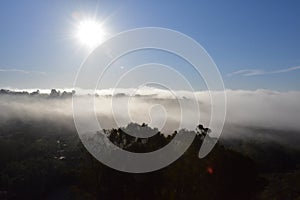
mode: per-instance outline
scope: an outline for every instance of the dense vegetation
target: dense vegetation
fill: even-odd
[[[202,140],[201,130],[191,146],[180,159],[167,167],[158,171],[144,174],[131,174],[117,171],[105,166],[93,158],[82,145],[74,129],[66,126],[51,123],[46,121],[36,122],[24,122],[17,120],[12,120],[1,125],[0,148],[0,199],[7,199],[251,199],[262,198],[271,199],[276,195],[276,191],[282,182],[289,184],[289,182],[296,183],[290,188],[285,188],[281,194],[284,199],[293,199],[299,196],[296,175],[299,179],[299,171],[290,171],[288,175],[280,173],[262,174],[258,171],[256,162],[246,156],[220,144],[204,159],[198,159],[197,156]],[[166,136],[159,132],[145,142],[130,137],[120,129],[105,130],[109,138],[120,147],[122,142],[121,138],[127,137],[127,150],[138,152],[144,152],[160,148],[168,143],[176,133],[170,136]],[[127,128],[137,128],[138,124],[130,124]]]

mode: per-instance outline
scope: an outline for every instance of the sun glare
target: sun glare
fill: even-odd
[[[76,35],[81,44],[90,47],[94,47],[98,45],[102,42],[103,42],[105,34],[104,28],[102,26],[99,22],[92,20],[86,20],[82,21],[78,24],[77,35]]]

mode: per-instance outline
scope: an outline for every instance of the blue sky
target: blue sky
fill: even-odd
[[[223,77],[227,89],[249,89],[296,90],[300,89],[300,60],[300,1],[294,1],[63,1],[34,1],[28,0],[19,2],[13,1],[1,1],[0,12],[0,88],[34,88],[71,87],[77,71],[81,63],[88,54],[88,49],[79,45],[73,36],[77,21],[72,16],[76,13],[89,17],[93,16],[100,21],[104,21],[106,28],[111,35],[133,28],[152,26],[168,28],[179,31],[193,38],[205,48],[217,65]]]

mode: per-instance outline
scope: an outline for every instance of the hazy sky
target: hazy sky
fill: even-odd
[[[33,88],[72,87],[73,81],[78,68],[89,52],[88,48],[79,44],[78,40],[74,39],[74,33],[78,20],[78,16],[85,17],[91,17],[104,22],[104,26],[108,34],[112,35],[128,29],[149,26],[155,26],[173,29],[181,32],[193,38],[205,48],[216,63],[223,77],[227,89],[260,89],[283,90],[300,90],[300,1],[294,1],[159,1],[44,1],[8,1],[1,1],[0,12],[0,88]],[[182,68],[184,72],[186,66],[182,63]]]

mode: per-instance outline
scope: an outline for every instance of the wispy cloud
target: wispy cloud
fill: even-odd
[[[14,69],[0,69],[0,72],[11,72],[27,74],[46,74],[46,72],[32,70],[28,70]]]
[[[294,66],[296,67],[291,67],[278,70],[268,71],[263,70],[259,69],[248,69],[240,70],[230,73],[229,73],[225,76],[233,76],[237,75],[246,76],[254,76],[259,75],[274,74],[285,73],[297,70],[300,70],[300,66]]]

